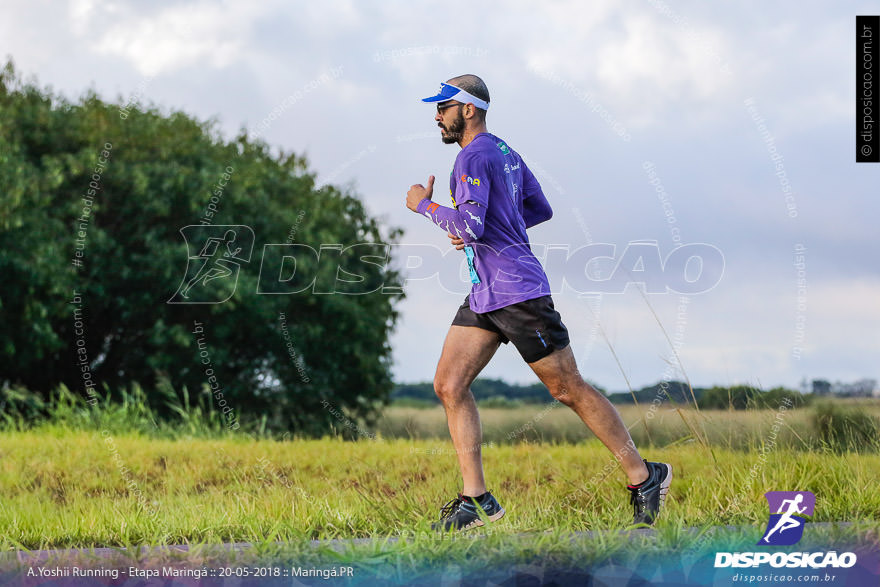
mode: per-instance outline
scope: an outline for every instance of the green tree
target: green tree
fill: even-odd
[[[755,400],[756,407],[771,409],[777,409],[784,405],[787,407],[801,407],[808,403],[811,398],[797,391],[783,387],[776,387],[756,396]]]
[[[85,393],[83,368],[97,383],[120,389],[136,381],[151,389],[165,375],[175,388],[203,392],[208,380],[193,330],[196,322],[203,324],[203,344],[224,399],[240,419],[265,418],[270,427],[317,433],[339,425],[342,418],[371,419],[391,389],[389,337],[398,316],[394,306],[403,294],[382,292],[381,285],[399,284],[401,276],[386,263],[365,263],[355,255],[343,255],[322,269],[314,260],[297,258],[297,271],[325,270],[335,283],[337,260],[341,276],[361,276],[354,295],[257,295],[263,243],[286,243],[294,225],[296,242],[318,249],[322,243],[394,243],[401,233],[369,216],[357,196],[332,186],[317,190],[305,158],[287,153],[272,154],[268,146],[242,132],[232,140],[223,140],[212,121],[201,122],[181,112],[162,113],[157,107],[130,106],[126,115],[90,91],[75,103],[21,80],[10,61],[0,74],[0,276],[0,384],[21,384],[44,395],[60,383]],[[187,251],[179,229],[201,222],[224,174],[230,176],[215,203],[214,225],[246,225],[253,229],[256,241],[250,263],[242,263],[234,296],[224,303],[204,305],[166,303],[177,290],[187,266]],[[75,332],[73,290],[81,294],[81,336]],[[81,267],[74,266],[79,230],[83,229]],[[97,172],[99,177],[90,205],[84,199]],[[80,366],[77,343],[87,352],[88,367]],[[158,393],[150,399],[163,409]]]
[[[754,388],[743,385],[738,385],[729,387],[721,387],[715,386],[704,391],[699,400],[700,407],[706,409],[728,409],[743,410],[753,404],[755,396],[760,392]]]

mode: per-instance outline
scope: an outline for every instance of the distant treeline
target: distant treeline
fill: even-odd
[[[620,392],[610,393],[595,385],[613,404],[632,404],[649,405],[656,402],[692,405],[695,398],[700,409],[737,409],[779,407],[787,399],[791,407],[805,405],[812,397],[780,386],[767,391],[747,386],[696,388],[690,389],[686,382],[671,381],[658,383],[632,392]],[[540,383],[525,385],[511,384],[498,379],[485,379],[479,378],[472,384],[471,389],[477,402],[484,406],[513,407],[518,405],[547,403],[553,400],[546,387]],[[431,383],[402,384],[396,385],[391,394],[392,402],[411,405],[430,405],[439,403]]]
[[[488,402],[501,405],[507,403],[512,405],[545,403],[553,400],[544,384],[538,383],[527,385],[510,384],[498,379],[489,379],[479,378],[472,384],[471,389],[477,401],[483,403]],[[393,402],[416,404],[423,403],[440,404],[431,382],[423,383],[401,384],[394,386],[390,397]]]

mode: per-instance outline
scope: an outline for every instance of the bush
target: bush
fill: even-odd
[[[518,399],[510,399],[504,396],[496,395],[478,401],[479,406],[485,408],[516,408],[524,406],[524,402]]]
[[[175,416],[159,388],[164,377],[179,391],[212,388],[216,409],[222,409],[228,424],[265,421],[272,430],[322,435],[339,423],[325,407],[329,402],[355,419],[375,419],[392,386],[390,334],[398,318],[395,306],[401,295],[380,288],[401,282],[391,263],[362,261],[360,243],[394,243],[401,231],[371,216],[354,192],[330,185],[319,188],[305,157],[277,152],[244,131],[230,141],[221,136],[215,121],[200,121],[181,112],[164,112],[154,106],[134,105],[123,118],[118,104],[103,101],[92,91],[74,102],[20,79],[10,61],[0,72],[0,267],[0,387],[33,391],[45,403],[60,385],[82,397],[106,384],[120,402],[122,390],[139,381],[144,400],[161,420]],[[207,242],[225,239],[228,226],[244,225],[238,251],[224,265],[233,277],[201,281],[197,297],[211,303],[168,303],[184,282],[207,266]],[[295,295],[288,283],[260,276],[281,276],[282,255],[268,255],[262,265],[263,244],[287,243],[295,226],[298,246],[320,251],[323,243],[334,243],[327,254],[296,258],[296,273],[320,281],[321,291],[374,292],[368,295],[312,295],[308,286]],[[19,401],[20,392],[8,392],[26,421],[40,406]],[[189,226],[200,231],[192,243],[183,239]]]
[[[823,445],[832,450],[840,452],[850,451],[859,452],[865,452],[876,451],[880,446],[880,423],[877,418],[856,408],[844,406],[831,402],[825,402],[816,406],[813,416],[813,424]]]

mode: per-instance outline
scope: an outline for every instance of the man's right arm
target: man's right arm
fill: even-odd
[[[437,225],[446,230],[448,234],[453,234],[467,242],[475,241],[482,236],[484,225],[484,208],[475,202],[471,201],[459,204],[457,209],[449,208],[426,199],[419,202],[416,212],[428,217]]]

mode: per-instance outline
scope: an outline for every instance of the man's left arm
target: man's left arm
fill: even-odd
[[[537,180],[529,168],[522,162],[523,172],[523,218],[526,224],[526,228],[530,228],[551,218],[553,214],[552,209]]]

